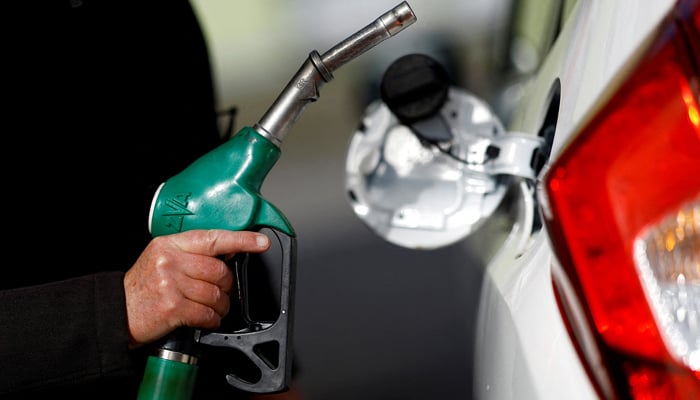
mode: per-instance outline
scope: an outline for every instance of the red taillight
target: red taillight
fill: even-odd
[[[636,399],[700,398],[700,129],[698,64],[700,56],[697,46],[698,25],[700,10],[696,2],[691,2],[692,13],[670,23],[646,56],[607,104],[590,122],[549,169],[544,180],[549,211],[546,223],[553,237],[553,244],[565,276],[575,289],[586,310],[603,358],[618,392]],[[680,6],[683,11],[690,2]]]

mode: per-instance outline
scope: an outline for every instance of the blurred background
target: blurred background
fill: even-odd
[[[511,6],[511,0],[412,0],[408,2],[418,18],[416,23],[334,72],[335,79],[322,87],[318,102],[309,105],[282,145],[282,156],[261,188],[264,196],[286,214],[297,232],[298,244],[294,345],[298,371],[295,382],[304,399],[470,399],[472,390],[471,359],[478,297],[482,272],[480,258],[460,244],[429,251],[410,250],[386,243],[357,220],[345,196],[345,157],[349,142],[369,101],[379,96],[378,85],[384,71],[394,59],[409,53],[425,53],[442,62],[458,85],[496,105],[503,82],[502,64]],[[272,1],[192,0],[209,41],[220,108],[237,107],[234,130],[258,121],[313,49],[321,54],[401,2],[394,0],[318,0]]]

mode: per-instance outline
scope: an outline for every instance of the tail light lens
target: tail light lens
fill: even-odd
[[[568,296],[562,303],[576,302],[584,312],[588,337],[594,337],[597,355],[586,360],[602,358],[615,395],[624,398],[645,399],[700,399],[700,128],[698,64],[700,60],[698,33],[700,29],[700,8],[697,1],[681,2],[649,51],[607,103],[589,122],[548,170],[544,178],[545,197],[549,206],[545,218],[562,274],[554,274],[568,280],[566,284],[554,286],[573,288],[574,297]]]

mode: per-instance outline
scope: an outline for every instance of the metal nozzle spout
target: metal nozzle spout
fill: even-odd
[[[416,21],[417,19],[413,11],[405,0],[397,6],[382,15],[374,21],[352,35],[329,50],[321,56],[322,61],[327,69],[332,72],[341,66],[372,48],[381,42],[395,35]]]
[[[255,130],[279,146],[308,103],[316,101],[319,96],[319,90],[323,83],[331,81],[333,77],[332,72],[351,60],[359,56],[383,41],[395,35],[416,21],[416,15],[405,0],[397,6],[383,14],[374,21],[339,43],[322,55],[315,51],[311,52],[308,58],[265,114],[255,126]]]
[[[379,19],[392,37],[416,21],[416,17],[411,8],[407,2],[403,2],[391,10],[379,17]]]

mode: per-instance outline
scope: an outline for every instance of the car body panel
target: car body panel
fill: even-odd
[[[560,316],[552,290],[550,268],[552,257],[548,241],[543,231],[532,236],[525,253],[517,252],[523,236],[529,236],[523,217],[489,265],[483,281],[476,333],[474,388],[477,399],[535,399],[552,398],[585,399],[595,398],[595,393],[583,368]],[[575,392],[571,393],[571,388],[578,388]]]
[[[573,8],[554,44],[536,74],[527,84],[523,96],[527,98],[515,112],[510,126],[510,130],[536,133],[540,126],[548,105],[550,91],[554,80],[558,77],[562,84],[562,99],[552,157],[572,138],[572,133],[592,116],[621,82],[629,68],[633,66],[653,37],[659,25],[676,3],[672,0],[658,0],[645,2],[643,7],[636,1],[618,1],[612,2],[579,0]]]
[[[520,213],[513,230],[500,249],[486,267],[481,295],[475,345],[474,382],[475,397],[479,399],[590,399],[598,396],[576,352],[561,316],[552,287],[551,266],[554,261],[546,230],[536,230],[532,235],[527,229],[528,215]],[[643,5],[634,0],[598,1],[579,0],[571,9],[562,28],[543,63],[525,85],[523,95],[509,125],[509,130],[536,135],[541,128],[552,98],[552,89],[560,85],[560,104],[551,158],[555,158],[573,138],[578,130],[598,111],[642,55],[657,32],[658,28],[675,4],[672,0],[645,1]],[[520,249],[515,243],[523,243],[523,235],[528,237],[526,249]],[[527,201],[528,191],[522,191],[520,201]]]

